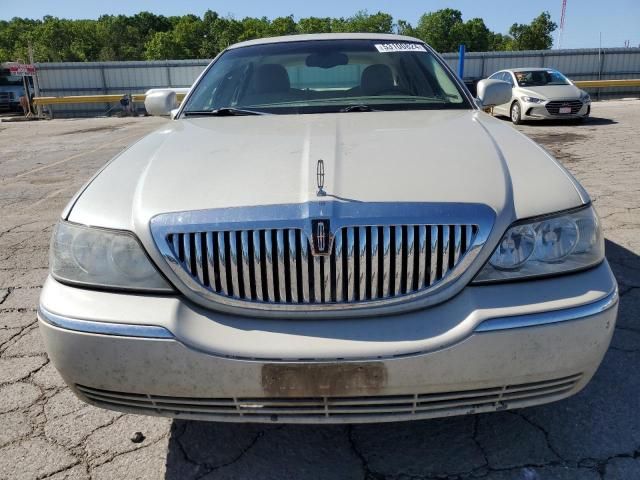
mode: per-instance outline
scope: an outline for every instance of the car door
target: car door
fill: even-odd
[[[497,105],[493,107],[493,113],[503,115],[509,115],[509,108],[510,102],[502,105]],[[489,79],[505,81],[509,82],[508,77],[508,72],[497,72],[490,76]]]
[[[502,72],[497,72],[486,78],[489,80],[501,80],[501,76]],[[498,106],[494,106],[493,108],[492,106],[492,112],[495,114],[499,113],[498,112]]]

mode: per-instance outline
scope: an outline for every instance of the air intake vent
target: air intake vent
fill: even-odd
[[[221,398],[177,397],[108,391],[80,385],[75,385],[79,392],[93,403],[104,408],[142,413],[177,417],[223,421],[248,421],[322,423],[377,421],[387,421],[448,416],[516,408],[561,399],[575,390],[583,374],[576,374],[571,376],[521,384],[488,386],[482,389],[413,394],[340,397]]]

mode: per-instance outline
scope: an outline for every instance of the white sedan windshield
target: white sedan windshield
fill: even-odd
[[[569,85],[570,83],[566,77],[559,72],[554,70],[533,70],[531,71],[518,71],[514,72],[519,86],[524,87],[555,85]]]

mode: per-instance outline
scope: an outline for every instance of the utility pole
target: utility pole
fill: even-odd
[[[601,80],[602,72],[602,32],[600,32],[599,35],[599,39],[598,60],[598,80]],[[600,100],[600,88],[598,88],[597,91],[597,99]]]
[[[37,69],[34,75],[34,84],[35,96],[38,97],[40,96],[40,90],[39,85],[38,74]],[[29,41],[28,44],[29,61],[31,65],[34,65],[34,61],[33,48],[31,41]],[[36,108],[37,108],[37,114],[38,118],[42,117],[43,112],[42,111],[42,106],[38,104]]]

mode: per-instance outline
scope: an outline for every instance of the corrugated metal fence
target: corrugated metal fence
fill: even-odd
[[[143,93],[152,88],[177,87],[189,87],[211,60],[171,60],[169,61],[134,61],[112,62],[76,62],[42,63],[36,64],[41,96],[62,96]],[[56,117],[65,116],[88,116],[109,114],[110,110],[121,111],[119,104],[67,104],[47,107],[54,111]]]
[[[41,96],[55,96],[138,93],[143,93],[150,88],[175,87],[189,87],[210,60],[171,60],[165,61],[69,63],[37,63]],[[502,52],[481,52],[467,53],[465,60],[465,79],[474,80],[485,78],[500,69],[518,67],[548,67],[557,69],[573,80],[587,80],[640,78],[640,48],[616,48],[612,49],[591,49]],[[111,107],[120,110],[119,106],[89,104],[85,105],[55,105],[56,116],[106,114]],[[640,88],[629,87],[624,89],[609,88],[591,91],[596,97],[605,98],[640,95]],[[453,69],[457,69],[458,53],[450,53],[442,55]]]

